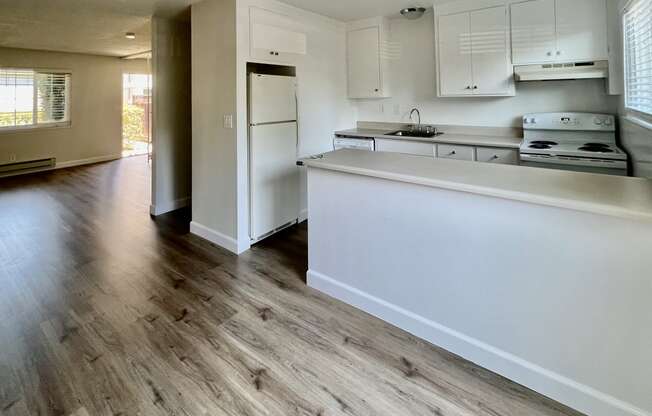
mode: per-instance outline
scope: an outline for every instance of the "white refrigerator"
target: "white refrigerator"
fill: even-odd
[[[298,140],[297,127],[296,78],[291,77],[251,73],[249,79],[249,166],[250,202],[250,238],[254,243],[298,221],[300,207],[300,192],[299,171],[296,165]]]

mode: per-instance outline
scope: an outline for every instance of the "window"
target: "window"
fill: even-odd
[[[626,9],[624,15],[624,38],[625,60],[625,105],[629,109],[650,115],[652,115],[652,0],[633,0]]]
[[[70,124],[69,103],[70,83],[71,75],[67,73],[40,71],[28,69],[12,69],[0,68],[0,131],[39,127],[65,126]]]

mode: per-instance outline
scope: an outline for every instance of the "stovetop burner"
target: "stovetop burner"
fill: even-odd
[[[609,144],[601,143],[586,143],[582,146],[591,147],[604,147],[608,148],[609,146]]]
[[[553,148],[549,145],[541,144],[532,144],[528,147],[532,149],[537,149],[541,150],[545,149],[549,149]]]
[[[531,144],[534,145],[555,146],[559,144],[557,142],[549,141],[537,140],[539,141],[532,141]]]
[[[614,151],[607,146],[603,145],[596,145],[598,146],[592,145],[587,145],[580,147],[578,150],[589,152],[598,153],[614,153]]]

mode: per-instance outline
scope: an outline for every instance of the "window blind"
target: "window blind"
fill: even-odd
[[[652,115],[652,0],[634,0],[625,11],[623,19],[624,27],[625,71],[625,91],[626,95],[625,102],[627,108],[647,114]]]
[[[37,92],[36,109],[38,117],[37,123],[55,123],[68,120],[68,106],[69,74],[51,73],[37,73],[35,77],[37,88]]]
[[[67,73],[47,72],[36,71],[31,69],[14,69],[0,68],[0,129],[6,129],[58,125],[69,122],[69,96],[71,75]]]

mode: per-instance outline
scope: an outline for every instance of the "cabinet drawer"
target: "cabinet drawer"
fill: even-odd
[[[475,160],[475,148],[471,146],[451,145],[437,144],[437,157],[442,158],[471,161]]]
[[[505,164],[511,164],[515,165],[518,164],[519,156],[518,151],[514,149],[494,148],[489,148],[479,147],[476,149],[477,155],[477,161],[480,162],[490,163]]]
[[[376,151],[387,152],[391,152],[407,154],[432,157],[433,159],[435,155],[435,145],[431,143],[414,141],[404,140],[376,139]]]

